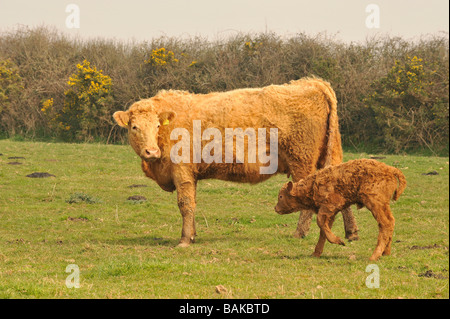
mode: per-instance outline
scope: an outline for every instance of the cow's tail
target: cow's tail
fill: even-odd
[[[397,201],[400,196],[403,192],[406,187],[407,184],[406,179],[403,173],[398,169],[394,167],[391,168],[393,175],[397,178],[399,183],[398,184],[397,188],[394,192],[393,195],[392,200]]]
[[[321,89],[324,94],[327,101],[329,107],[327,131],[327,143],[325,153],[324,167],[331,165],[335,165],[341,163],[343,160],[343,154],[341,142],[341,138],[339,128],[339,124],[337,110],[337,100],[335,92],[332,88],[330,84],[326,81],[318,80],[320,83]]]

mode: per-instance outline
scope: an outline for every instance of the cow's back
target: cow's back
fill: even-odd
[[[330,87],[326,82],[316,79],[302,79],[282,85],[273,85],[262,88],[241,89],[225,92],[217,92],[206,94],[193,94],[183,91],[162,91],[149,100],[152,111],[157,112],[168,110],[176,111],[177,115],[171,124],[171,128],[183,128],[188,130],[191,138],[194,134],[194,121],[201,126],[201,132],[208,128],[215,128],[219,130],[222,136],[222,145],[225,145],[225,129],[231,129],[240,128],[244,130],[252,127],[257,134],[259,128],[266,129],[266,144],[269,148],[269,129],[277,128],[278,134],[279,172],[296,174],[292,169],[293,165],[299,167],[306,167],[302,175],[310,173],[320,166],[320,159],[326,155],[328,122],[330,107],[326,90]],[[191,165],[200,178],[218,178],[228,180],[250,182],[259,182],[269,177],[259,174],[260,163],[226,163],[222,157],[222,164],[192,163],[193,158],[191,157]],[[159,138],[168,146],[163,148],[167,151],[179,140],[171,140],[168,135]],[[339,138],[335,144],[337,152],[336,158],[340,158],[338,162],[342,161],[342,151]],[[201,140],[201,149],[210,141]],[[192,138],[191,139],[191,152],[193,149]],[[224,147],[222,151],[223,156],[225,152]]]

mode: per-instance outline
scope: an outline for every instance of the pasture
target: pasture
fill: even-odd
[[[292,238],[298,219],[298,213],[282,216],[274,212],[278,191],[287,178],[280,175],[258,185],[239,184],[214,180],[199,181],[196,218],[197,226],[196,243],[187,248],[176,248],[181,232],[181,219],[175,194],[164,192],[141,172],[139,159],[128,145],[68,144],[0,140],[0,265],[0,298],[449,298],[449,158],[400,155],[382,155],[381,162],[401,168],[409,183],[404,193],[392,207],[396,222],[391,255],[374,262],[368,260],[375,246],[378,230],[376,222],[368,210],[353,208],[359,229],[360,241],[347,242],[345,247],[326,243],[322,258],[311,257],[320,232],[314,219],[308,236],[303,239]],[[80,272],[80,288],[66,288],[66,266],[76,264]],[[368,288],[366,267],[374,263],[379,267],[380,288]],[[344,239],[343,219],[339,213],[333,227],[335,233]],[[45,178],[31,178],[25,176],[35,172],[45,172],[55,175]],[[369,154],[345,153],[345,159],[370,158]],[[126,200],[131,196],[145,196],[147,201]],[[423,175],[434,171],[438,174]]]

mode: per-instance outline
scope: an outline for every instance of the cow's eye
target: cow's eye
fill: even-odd
[[[160,124],[158,124],[157,127],[158,129],[160,126]]]
[[[137,130],[138,129],[136,125],[133,125],[132,128],[132,130]]]
[[[281,195],[278,197],[281,199],[284,197]]]

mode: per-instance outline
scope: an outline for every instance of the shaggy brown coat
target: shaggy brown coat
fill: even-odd
[[[395,221],[390,208],[390,200],[397,200],[406,187],[406,179],[400,170],[375,160],[361,159],[322,169],[296,183],[289,182],[283,186],[279,193],[278,202],[274,210],[281,215],[304,209],[314,210],[318,214],[317,223],[320,228],[320,236],[313,255],[317,257],[321,256],[326,239],[331,243],[345,245],[341,239],[332,233],[331,229],[336,213],[348,207],[353,204],[357,204],[358,208],[367,207],[372,213],[378,223],[379,231],[378,242],[370,260],[376,260],[382,255],[390,255],[392,239]]]
[[[183,219],[182,237],[179,245],[186,246],[194,240],[195,232],[194,214],[196,203],[196,185],[198,180],[211,178],[239,182],[257,183],[268,179],[271,175],[260,174],[261,162],[249,163],[246,155],[244,163],[204,163],[193,163],[192,154],[190,163],[173,163],[170,158],[170,149],[179,140],[170,140],[170,132],[175,128],[186,128],[190,133],[192,151],[193,120],[201,120],[202,130],[211,127],[219,129],[224,140],[226,128],[255,128],[266,128],[267,150],[269,150],[269,128],[278,128],[278,173],[291,174],[294,181],[305,177],[316,170],[330,164],[338,164],[342,162],[342,149],[338,123],[336,99],[334,92],[328,83],[318,79],[302,79],[282,85],[272,85],[264,88],[244,89],[206,94],[192,94],[185,91],[161,91],[154,97],[136,102],[125,112],[119,111],[114,114],[114,118],[120,126],[128,128],[130,145],[142,159],[142,168],[146,175],[156,181],[161,188],[167,191],[177,190],[178,203]],[[347,209],[343,212],[346,235],[350,238],[357,239],[357,228],[351,210]],[[304,212],[300,217],[296,234],[299,238],[304,236],[309,228],[312,212]],[[202,141],[202,149],[205,144],[210,141]],[[244,146],[247,153],[247,138]]]

